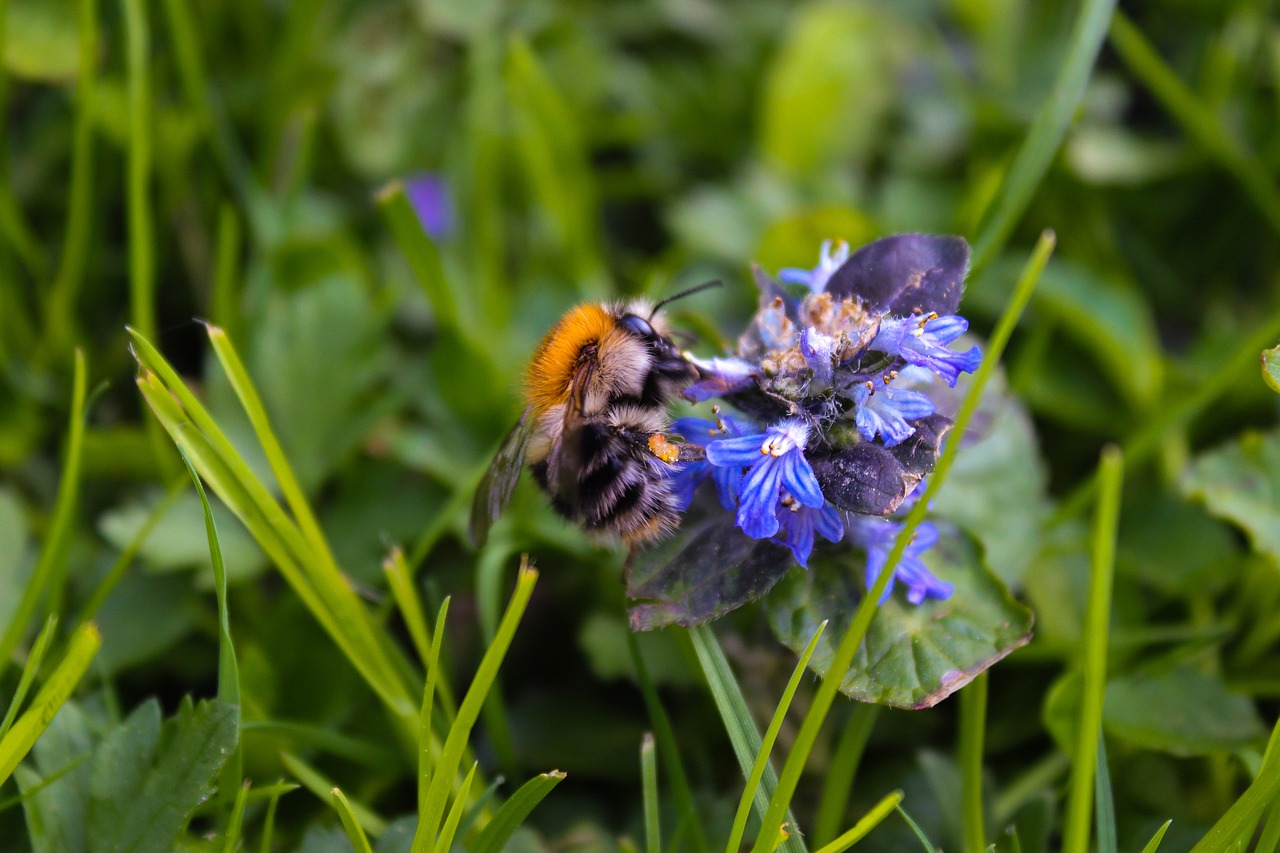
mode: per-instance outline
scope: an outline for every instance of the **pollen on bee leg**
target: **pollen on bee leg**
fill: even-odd
[[[666,436],[660,433],[656,433],[649,436],[648,447],[653,454],[666,463],[673,464],[679,460],[679,447],[667,440]]]

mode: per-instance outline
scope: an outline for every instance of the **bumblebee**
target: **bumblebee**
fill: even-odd
[[[678,526],[678,515],[668,479],[674,463],[700,457],[701,447],[667,441],[667,402],[698,376],[697,369],[681,355],[658,311],[664,304],[719,282],[713,282],[651,305],[641,302],[578,305],[562,317],[540,342],[525,374],[524,393],[527,409],[499,448],[474,496],[470,526],[471,541],[482,545],[493,522],[507,505],[525,461],[559,514],[581,526],[598,541],[634,545],[658,539]]]

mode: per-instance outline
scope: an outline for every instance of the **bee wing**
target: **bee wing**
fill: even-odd
[[[519,478],[525,455],[525,451],[535,420],[530,410],[526,409],[522,416],[506,436],[481,480],[474,495],[469,525],[469,537],[476,547],[483,546],[493,523],[508,505]]]

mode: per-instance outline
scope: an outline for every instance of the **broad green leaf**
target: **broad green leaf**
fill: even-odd
[[[955,586],[954,596],[944,601],[929,600],[917,607],[906,602],[903,592],[895,592],[881,607],[842,684],[841,690],[855,699],[908,708],[930,707],[969,682],[972,678],[1029,640],[1033,614],[1014,600],[1000,582],[980,563],[976,546],[956,531],[944,532],[937,544],[924,555],[924,562],[938,578]],[[859,600],[863,597],[863,558],[855,552],[833,555],[829,552],[815,555],[810,571],[795,570],[769,599],[770,618],[776,635],[798,653],[823,619],[832,623],[814,655],[809,668],[824,675],[834,653],[834,644],[847,627]]]
[[[94,723],[75,700],[65,703],[35,746],[32,755],[35,771],[31,767],[31,762],[18,768],[14,776],[25,795],[72,764],[79,762],[56,786],[41,789],[23,801],[23,809],[34,853],[85,853],[87,849],[87,817],[89,805],[90,766],[87,760],[95,746]]]
[[[1274,391],[1280,394],[1280,346],[1262,351],[1262,376],[1265,383]]]
[[[199,497],[190,492],[178,497],[169,510],[160,517],[138,551],[139,556],[152,568],[166,571],[181,570],[207,566],[209,559],[208,545],[204,538],[204,521]],[[265,557],[249,535],[222,503],[212,505],[229,580],[233,582],[255,576],[265,567]],[[152,499],[121,505],[104,513],[98,520],[98,531],[118,549],[125,549],[147,522],[161,496],[156,494]],[[211,589],[214,581],[208,572],[202,571],[196,574],[196,581],[203,589]]]
[[[1087,267],[1059,259],[1046,266],[1034,307],[1060,322],[1065,330],[1080,342],[1085,352],[1092,354],[1126,400],[1131,400],[1137,409],[1152,403],[1160,391],[1162,379],[1161,350],[1150,305],[1140,296],[1133,285],[1119,281],[1110,281]]]
[[[1165,492],[1141,492],[1123,510],[1124,519],[1118,544],[1117,571],[1135,578],[1166,594],[1193,596],[1209,594],[1220,589],[1235,578],[1242,545],[1228,525],[1211,517],[1200,507],[1191,505]]]
[[[209,796],[215,775],[236,746],[236,713],[233,707],[214,700],[194,704],[186,697],[175,716],[161,723],[159,704],[153,699],[145,703],[105,738],[92,759],[88,818],[89,853],[127,853],[169,849],[196,807]]]
[[[1267,433],[1248,432],[1235,441],[1200,456],[1182,478],[1181,487],[1186,496],[1202,501],[1211,514],[1234,523],[1244,530],[1255,550],[1280,560],[1280,430]]]
[[[1219,677],[1205,674],[1184,665],[1165,673],[1156,675],[1129,675],[1113,679],[1107,686],[1103,723],[1108,733],[1138,746],[1183,755],[1201,755],[1260,745],[1267,733],[1252,702],[1245,696],[1230,692]]]
[[[31,570],[33,558],[27,533],[27,525],[24,510],[16,494],[10,489],[0,487],[0,627],[6,626],[16,607]]]
[[[46,82],[62,82],[73,78],[78,70],[78,32],[75,0],[8,0],[3,55],[5,69],[17,77]]]
[[[768,160],[795,176],[814,177],[836,163],[860,162],[870,153],[896,89],[896,69],[904,47],[901,26],[869,5],[819,3],[800,7],[766,77],[760,107],[760,145]]]
[[[398,405],[396,397],[383,386],[390,367],[387,334],[388,313],[347,276],[327,276],[305,287],[275,292],[266,302],[265,313],[248,350],[247,366],[304,491],[310,492],[357,448],[377,420]]]
[[[933,501],[932,512],[963,527],[983,545],[985,563],[1005,584],[1017,585],[1041,548],[1041,528],[1050,509],[1045,494],[1048,477],[1040,455],[1034,428],[1025,407],[1004,390],[998,378],[984,395],[977,414],[976,425],[963,436],[952,473]],[[968,383],[962,379],[957,388],[963,389]]]

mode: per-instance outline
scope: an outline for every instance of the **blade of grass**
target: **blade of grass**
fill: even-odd
[[[988,683],[986,672],[979,675],[960,692],[958,761],[962,777],[962,819],[966,850],[972,853],[981,853],[986,847],[986,833],[982,780],[985,726],[987,713]]]
[[[426,661],[426,678],[420,714],[418,779],[417,794],[418,811],[420,815],[425,812],[432,768],[432,715],[436,685],[439,680],[439,658],[450,599],[446,596],[438,613],[435,632]]]
[[[285,768],[306,788],[323,801],[332,802],[332,791],[337,788],[328,778],[302,759],[290,753],[280,752],[280,759]],[[358,802],[348,802],[350,810],[362,830],[375,838],[381,836],[387,828],[387,822],[368,807]]]
[[[94,131],[96,126],[94,104],[97,88],[98,39],[97,0],[79,0],[77,7],[78,47],[78,74],[76,88],[76,108],[73,132],[67,224],[57,275],[51,287],[46,312],[50,346],[63,347],[72,339],[75,333],[75,309],[87,262],[91,225],[93,218]]]
[[[91,623],[78,629],[71,637],[66,654],[35,696],[29,708],[13,724],[0,742],[0,785],[6,781],[53,719],[59,709],[75,689],[101,645],[101,636],[96,626]]]
[[[210,131],[212,147],[242,207],[246,212],[254,237],[261,243],[269,243],[278,229],[276,222],[278,216],[271,207],[270,198],[258,184],[222,102],[208,82],[200,47],[200,40],[191,16],[189,5],[181,0],[165,0],[164,8],[177,60],[177,68],[185,96]]]
[[[708,847],[702,827],[698,819],[699,812],[679,752],[673,726],[661,703],[634,635],[629,631],[626,638],[640,688],[653,728],[656,742],[666,766],[666,777],[674,798],[678,816],[677,836],[682,827],[688,827],[690,834],[690,846],[698,853],[707,853]]]
[[[921,844],[926,853],[935,853],[935,848],[917,823],[899,804],[896,808],[897,813],[901,816]]]
[[[1123,12],[1117,11],[1111,23],[1110,41],[1120,59],[1193,139],[1239,183],[1273,229],[1280,233],[1280,196],[1275,189],[1275,179],[1264,164],[1237,138],[1228,132],[1220,118],[1189,88],[1181,81],[1134,24]]]
[[[771,799],[753,853],[768,853],[767,844],[781,825],[811,750],[832,703],[878,608],[879,599],[928,509],[930,499],[945,482],[960,442],[948,442],[941,454],[922,497],[913,505],[874,585],[862,599],[817,691],[780,775],[778,786]],[[954,435],[963,435],[977,408],[983,390],[992,375],[1017,322],[1054,247],[1055,235],[1047,231],[1040,238],[988,343],[987,350],[953,422]]]
[[[224,202],[219,209],[213,288],[210,300],[209,313],[214,324],[226,330],[229,336],[236,337],[240,317],[238,277],[242,237],[239,217],[231,204]]]
[[[1142,853],[1156,853],[1157,850],[1165,834],[1173,821],[1169,819],[1160,827],[1147,844],[1143,847]],[[1272,853],[1273,848],[1265,848],[1260,844],[1255,853]]]
[[[370,742],[342,734],[324,726],[284,720],[253,720],[241,722],[241,736],[284,738],[294,743],[373,768],[383,768],[398,765],[402,759],[397,753]]]
[[[260,848],[260,853],[271,853],[273,839],[275,819],[280,797],[289,790],[282,790],[271,797],[264,817]],[[283,780],[279,781],[277,787],[283,786]],[[297,788],[289,788],[293,790]]]
[[[22,705],[31,686],[34,682],[42,662],[52,642],[58,621],[57,615],[51,614],[34,642],[20,676],[19,681],[4,718],[0,723],[0,741],[7,734]]]
[[[452,806],[449,811],[439,836],[431,849],[433,853],[448,853],[451,848],[460,820],[467,807],[470,788],[473,782],[478,764],[473,763],[456,795]],[[427,853],[427,849],[418,850],[414,848],[410,853]]]
[[[1098,853],[1118,853],[1119,849],[1117,834],[1114,798],[1106,755],[1105,738],[1099,737],[1098,744],[1095,795],[1096,820],[1098,841]]]
[[[1082,98],[1116,4],[1116,0],[1087,0],[1079,12],[1069,39],[1067,55],[1048,97],[1038,112],[1001,186],[995,208],[987,218],[975,242],[972,271],[980,270],[999,253],[1031,200],[1037,187],[1052,161]]]
[[[237,748],[219,772],[219,791],[225,807],[235,808],[230,799],[243,778],[244,749],[239,740],[241,708],[241,696],[238,664],[230,630],[227,594],[227,577],[218,534],[211,507],[199,476],[187,455],[179,447],[179,453],[198,494],[201,503],[214,579],[215,594],[217,602],[219,628],[218,649],[219,649],[217,695],[220,700],[235,708],[235,721],[237,732]]]
[[[501,853],[510,837],[532,811],[566,776],[564,772],[554,770],[529,780],[499,809],[477,838],[469,853]]]
[[[865,747],[879,714],[881,706],[869,703],[853,703],[850,715],[832,758],[824,782],[812,836],[816,844],[828,843],[836,837],[848,805],[854,781]]]
[[[1055,787],[1060,777],[1070,769],[1070,758],[1064,753],[1055,750],[1042,759],[1028,767],[1025,771],[1005,784],[995,800],[994,813],[995,825],[1000,826],[1008,824],[1019,809],[1045,789]]]
[[[446,278],[438,247],[424,229],[400,181],[395,181],[383,187],[377,194],[375,200],[394,239],[406,258],[432,306],[438,326],[468,340],[472,326],[463,315]]]
[[[421,813],[415,841],[421,836],[432,839],[436,836],[444,810],[446,800],[460,760],[483,704],[521,619],[539,573],[529,565],[528,560],[524,557],[509,604],[492,642],[487,649],[448,733],[440,758],[433,770],[425,805]]]
[[[335,787],[331,789],[331,798],[332,804],[338,813],[343,826],[356,853],[373,853],[371,846],[348,800],[339,788]]]
[[[137,383],[146,400],[172,439],[188,451],[196,468],[246,526],[309,609],[392,712],[401,731],[410,740],[416,738],[417,702],[410,697],[408,685],[388,658],[390,643],[379,642],[369,615],[327,551],[317,555],[311,544],[324,539],[316,528],[310,541],[271,495],[176,372],[145,337],[130,329],[135,357],[144,370]],[[212,334],[210,339],[235,366],[239,363],[228,342],[219,343]],[[241,368],[241,383],[248,381]]]
[[[710,626],[700,625],[690,629],[688,634],[738,761],[744,780],[749,778],[763,743],[738,682]],[[766,763],[760,782],[753,788],[749,787],[757,816],[763,817],[770,797],[777,786],[777,775],[772,763]],[[797,834],[783,843],[783,849],[791,853],[803,853],[806,849],[803,839]],[[794,816],[787,812],[786,821],[795,826]]]
[[[1252,832],[1265,811],[1280,800],[1280,719],[1272,731],[1263,762],[1254,780],[1246,790],[1193,848],[1190,853],[1214,853],[1226,849],[1245,833]]]
[[[830,843],[820,848],[816,853],[842,853],[867,835],[891,813],[898,808],[903,798],[903,791],[893,791],[884,797],[857,822],[854,826]]]
[[[65,577],[72,526],[79,495],[85,412],[86,368],[82,350],[76,349],[72,399],[68,428],[68,437],[63,458],[62,473],[51,521],[35,567],[0,641],[0,670],[8,663],[20,643],[43,595],[48,594],[51,605],[61,599],[60,588]],[[51,606],[48,612],[56,614],[57,609]]]
[[[1090,816],[1101,727],[1106,678],[1106,666],[1116,539],[1123,481],[1123,455],[1118,448],[1109,445],[1102,453],[1098,476],[1101,485],[1092,534],[1090,583],[1080,659],[1084,681],[1064,828],[1063,853],[1088,853],[1090,837]]]
[[[767,800],[761,805],[756,797],[757,791],[767,793],[767,789],[762,783],[775,742],[795,694],[804,675],[809,661],[828,623],[825,619],[818,626],[795,667],[755,755],[754,761],[747,775],[745,787],[739,803],[726,848],[726,853],[736,853],[740,850],[752,804],[756,803],[759,815],[763,815]],[[751,723],[750,732],[755,733],[755,726]],[[714,636],[708,629],[707,633],[714,642]]]
[[[398,546],[393,548],[382,566],[394,598],[424,669],[428,667],[433,647],[430,638],[431,629],[422,606],[420,598],[414,589],[412,577],[402,549]],[[451,724],[456,714],[456,704],[447,678],[437,678],[437,685],[440,703],[447,723]]]
[[[74,759],[58,770],[43,778],[36,784],[30,787],[24,787],[20,794],[0,802],[0,813],[26,801],[73,771],[90,758],[91,753],[84,753]]]
[[[654,737],[652,733],[648,732],[643,735],[640,753],[642,776],[643,809],[646,841],[646,853],[661,853],[662,849],[659,815],[660,809]]]
[[[151,136],[153,121],[150,113],[152,102],[150,87],[150,36],[146,4],[141,0],[123,0],[126,45],[128,104],[128,251],[132,324],[146,337],[154,339],[156,330],[154,251],[154,227],[150,193],[152,157]]]
[[[374,625],[338,566],[313,512],[274,432],[256,389],[237,353],[223,330],[215,326],[208,326],[210,343],[252,425],[291,512],[317,563],[310,567],[315,586],[337,616],[345,618],[355,633],[357,642],[387,685],[402,684],[391,661],[387,658],[375,635]]]
[[[465,838],[476,821],[483,814],[492,814],[490,807],[491,803],[496,799],[498,789],[505,781],[504,777],[498,776],[475,800],[466,811],[457,830],[456,837]]]
[[[500,608],[504,569],[515,550],[505,536],[491,536],[479,556],[474,574],[478,615],[484,640],[489,643],[496,628]],[[482,712],[487,732],[499,764],[509,776],[516,773],[516,759],[500,683],[495,683],[486,699]]]
[[[252,783],[246,780],[243,784],[238,786],[224,838],[223,853],[235,853],[240,846],[244,812],[248,801],[248,796]]]

